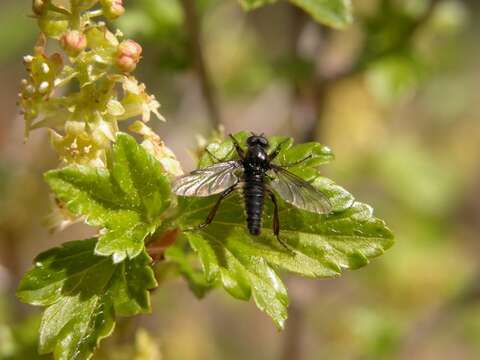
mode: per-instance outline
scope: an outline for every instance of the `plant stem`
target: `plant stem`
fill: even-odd
[[[194,67],[200,82],[202,93],[209,116],[209,120],[212,128],[217,129],[221,123],[221,114],[217,99],[216,91],[214,85],[207,67],[202,46],[201,35],[201,26],[199,16],[195,4],[195,0],[180,0],[184,12],[186,29],[188,33],[191,53],[194,63]]]
[[[71,0],[71,18],[70,22],[72,29],[79,30],[80,30],[81,22],[81,14],[77,1],[73,0],[72,2]]]

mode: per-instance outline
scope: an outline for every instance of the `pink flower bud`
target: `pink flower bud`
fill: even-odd
[[[71,30],[64,34],[60,39],[60,44],[65,51],[66,51],[68,55],[72,56],[76,56],[84,50],[87,46],[87,39],[85,35],[79,31],[75,30]]]
[[[143,49],[142,48],[138,43],[132,40],[126,40],[119,44],[118,50],[120,54],[131,57],[138,60],[140,57]]]
[[[142,47],[139,44],[132,40],[126,40],[119,44],[117,52],[116,63],[119,69],[124,72],[132,72],[136,67],[140,59],[142,51]]]
[[[131,72],[135,70],[137,63],[138,62],[129,57],[125,56],[120,56],[122,57],[118,57],[116,63],[118,68],[123,72]]]

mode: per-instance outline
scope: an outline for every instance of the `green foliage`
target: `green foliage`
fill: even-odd
[[[376,61],[371,63],[366,74],[367,78],[367,83],[372,94],[383,104],[390,104],[402,97],[411,93],[416,87],[420,81],[424,70],[421,63],[414,58],[401,54],[396,55],[385,56]]]
[[[224,202],[213,223],[201,231],[183,233],[190,243],[198,253],[208,281],[222,286],[234,297],[247,301],[252,295],[258,307],[272,317],[278,327],[282,328],[287,316],[288,296],[285,288],[278,274],[279,269],[310,277],[332,277],[340,275],[342,269],[356,269],[369,263],[369,259],[380,255],[392,245],[392,234],[382,221],[373,217],[371,208],[367,205],[355,202],[351,194],[328,179],[321,176],[316,167],[331,160],[333,156],[330,150],[317,143],[311,143],[292,146],[291,138],[278,157],[278,164],[293,163],[311,155],[309,160],[291,169],[296,174],[309,181],[328,197],[333,206],[334,212],[328,215],[319,215],[300,210],[282,203],[280,209],[281,237],[293,251],[293,254],[285,250],[278,242],[271,231],[272,207],[267,204],[264,217],[266,221],[263,236],[251,237],[245,229],[245,220],[242,207],[238,205],[242,200],[237,196]],[[180,225],[187,228],[203,222],[216,199],[208,198],[182,198],[180,202],[181,214],[178,220]],[[234,157],[233,145],[230,139],[220,143],[209,144],[208,149],[215,157],[227,160]],[[213,159],[206,153],[200,160],[200,167],[211,165]],[[286,138],[275,137],[270,140],[273,147]],[[248,135],[244,132],[234,136],[243,142]]]
[[[166,250],[165,255],[167,262],[175,266],[177,273],[183,276],[187,282],[191,290],[198,298],[202,298],[206,295],[208,291],[212,289],[213,284],[206,279],[203,271],[196,266],[195,262],[196,254],[185,254],[185,244],[179,239],[176,244],[175,244]]]
[[[332,160],[333,155],[330,149],[317,143],[294,145],[292,139],[274,136],[270,140],[272,149],[282,142],[282,149],[277,158],[278,164],[287,165],[308,157],[309,159],[291,168],[292,172],[309,181],[329,198],[333,211],[325,216],[303,211],[280,202],[281,237],[292,250],[286,250],[271,233],[272,207],[268,203],[264,213],[265,225],[263,235],[254,238],[246,231],[241,198],[237,195],[224,203],[213,223],[204,230],[192,231],[192,227],[204,221],[216,198],[183,198],[173,201],[168,177],[160,162],[128,135],[119,133],[109,155],[107,169],[78,165],[48,172],[46,179],[59,200],[76,216],[83,216],[89,225],[101,227],[98,238],[71,242],[43,253],[35,261],[35,268],[25,275],[18,289],[18,296],[22,301],[39,306],[46,306],[40,329],[40,349],[42,353],[53,352],[58,359],[88,359],[102,338],[109,336],[114,329],[116,315],[133,315],[149,311],[149,290],[157,285],[147,252],[157,245],[164,250],[161,265],[170,264],[186,278],[193,292],[200,298],[214,286],[222,286],[233,297],[244,300],[252,297],[259,308],[270,316],[279,328],[283,328],[287,316],[288,294],[279,274],[286,271],[312,278],[338,277],[343,269],[355,269],[368,264],[370,259],[380,255],[392,245],[392,234],[381,220],[374,218],[368,205],[355,202],[351,194],[320,174],[317,167]],[[235,157],[232,140],[210,143],[207,148],[215,157],[227,160]],[[212,157],[205,152],[200,160],[200,168],[212,164]],[[244,145],[248,133],[242,132],[234,136]]]
[[[294,4],[304,10],[318,22],[334,28],[343,28],[348,25],[353,21],[351,0],[289,0]],[[273,3],[277,0],[239,0],[243,7],[248,10],[254,9],[267,4]]]
[[[55,358],[72,360],[89,358],[101,339],[112,333],[115,323],[115,315],[127,316],[150,311],[149,290],[157,285],[150,265],[149,257],[144,253],[132,260],[127,260],[119,264],[113,264],[110,258],[94,255],[96,239],[70,242],[39,255],[35,260],[35,268],[27,273],[19,285],[17,295],[22,301],[35,305],[47,307],[44,313],[40,328],[40,353],[54,352]]]
[[[102,169],[84,166],[71,166],[58,170],[51,171],[46,174],[46,179],[60,201],[65,203],[68,209],[77,216],[85,216],[88,224],[102,227],[101,234],[95,249],[96,254],[106,256],[113,255],[114,263],[122,262],[127,256],[133,258],[142,252],[146,235],[153,233],[161,221],[160,215],[167,209],[170,203],[170,187],[169,182],[155,158],[147,153],[133,138],[125,134],[119,134],[108,161],[108,169]]]

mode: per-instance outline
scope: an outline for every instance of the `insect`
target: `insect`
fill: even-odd
[[[239,158],[238,160],[222,161],[209,152],[210,156],[218,162],[208,167],[196,170],[175,180],[173,190],[177,195],[203,197],[219,194],[219,198],[211,209],[205,221],[197,228],[204,228],[213,221],[222,202],[225,199],[235,191],[240,190],[243,195],[246,214],[247,227],[250,234],[256,236],[261,233],[263,208],[265,200],[268,196],[274,205],[273,222],[273,233],[281,244],[288,249],[287,245],[280,239],[280,223],[277,196],[278,195],[286,202],[306,211],[321,214],[326,214],[330,212],[332,207],[326,196],[306,181],[286,169],[295,166],[309,159],[312,155],[293,163],[283,166],[272,163],[280,152],[286,141],[281,143],[269,153],[269,142],[264,135],[257,135],[253,134],[247,138],[247,148],[246,153],[233,135],[229,135]]]

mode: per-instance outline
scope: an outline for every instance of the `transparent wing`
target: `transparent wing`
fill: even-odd
[[[175,180],[173,184],[173,190],[177,195],[184,196],[189,196],[206,197],[211,195],[218,194],[237,184],[239,179],[235,172],[242,164],[238,161],[229,161],[220,163],[204,168],[196,170]]]
[[[321,214],[326,214],[331,211],[332,207],[327,197],[321,192],[315,188],[309,183],[301,178],[286,170],[281,167],[272,165],[275,176],[271,182],[271,186],[286,202],[306,211]]]

